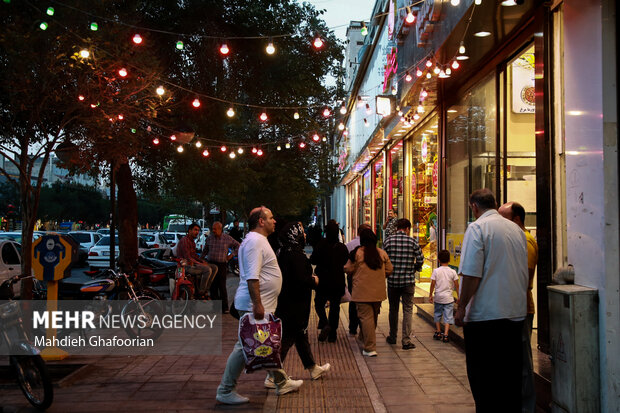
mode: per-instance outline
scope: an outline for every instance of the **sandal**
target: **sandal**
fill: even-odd
[[[438,340],[442,340],[442,336],[443,336],[441,332],[437,332],[437,330],[434,334],[433,339]]]
[[[449,342],[449,340],[448,335],[443,335],[442,341],[445,343]]]

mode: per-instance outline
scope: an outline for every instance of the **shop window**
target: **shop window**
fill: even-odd
[[[462,98],[460,102],[447,110],[446,138],[446,212],[446,247],[451,253],[451,264],[458,267],[463,237],[468,223],[473,221],[474,217],[468,207],[470,193],[476,189],[488,188],[495,192],[497,179],[496,162],[497,157],[496,148],[496,128],[497,110],[495,80],[493,73]]]
[[[407,147],[410,152],[409,156],[411,161],[409,174],[411,185],[410,209],[411,213],[409,218],[412,223],[412,236],[417,239],[423,252],[425,259],[422,271],[419,273],[420,281],[430,282],[431,271],[436,267],[437,239],[437,211],[438,189],[438,123],[437,116],[433,116],[430,120],[416,130]]]
[[[403,217],[404,187],[403,149],[403,141],[401,141],[389,150],[390,177],[389,184],[390,198],[388,204],[394,211],[397,217]]]
[[[382,227],[384,222],[385,214],[383,207],[384,193],[384,179],[383,174],[384,168],[384,164],[383,160],[379,160],[374,163],[373,169],[374,173],[374,214],[375,232],[379,240],[382,241],[383,235]]]
[[[372,225],[371,215],[372,211],[372,179],[371,170],[367,169],[363,174],[362,187],[362,220],[361,218],[362,223],[368,223]]]

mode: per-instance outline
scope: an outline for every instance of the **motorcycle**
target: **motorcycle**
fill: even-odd
[[[186,260],[182,259],[175,259],[177,267],[174,278],[170,280],[170,285],[172,305],[172,310],[174,314],[183,314],[188,308],[192,299],[194,298],[195,290],[194,282],[192,277],[186,274],[185,267],[187,264]]]
[[[143,286],[147,286],[155,290],[163,296],[168,296],[171,292],[169,286],[169,280],[174,279],[177,268],[177,263],[164,259],[164,257],[157,254],[145,256],[141,254],[138,259],[138,274],[140,282]],[[153,253],[157,253],[155,249]]]
[[[19,305],[14,299],[13,285],[25,277],[15,276],[6,280],[0,284],[0,300],[9,300],[0,306],[0,335],[4,343],[8,348],[11,354],[21,354],[9,356],[11,368],[14,372],[20,387],[30,404],[40,410],[48,409],[53,401],[53,387],[51,377],[44,361],[40,355],[39,351],[29,340],[24,327]]]

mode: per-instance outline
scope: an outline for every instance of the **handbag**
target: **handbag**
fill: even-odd
[[[350,302],[352,298],[350,293],[347,287],[345,287],[345,291],[341,298],[341,301],[339,302],[343,303]]]
[[[282,326],[281,320],[270,313],[265,315],[265,319],[256,321],[252,313],[246,313],[240,318],[239,325],[239,340],[242,345],[243,353],[245,361],[245,370],[247,374],[261,369],[282,369],[282,363],[280,358]]]

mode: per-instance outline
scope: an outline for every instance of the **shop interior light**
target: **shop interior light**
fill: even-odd
[[[421,100],[424,100],[428,95],[428,91],[427,93],[426,89],[422,89],[421,94],[420,92],[420,96]]]
[[[466,50],[465,45],[464,47],[464,43],[462,40],[461,42],[458,50],[459,54],[465,54]]]
[[[405,75],[405,81],[407,82],[411,82],[413,78],[412,77],[408,71],[407,71]]]
[[[416,121],[420,119],[420,117],[418,113],[415,113],[413,117],[414,120]]]
[[[452,69],[457,70],[460,66],[460,65],[457,60],[454,60],[451,65]]]
[[[491,33],[487,31],[481,31],[474,33],[474,36],[479,37],[487,37],[491,35]]]
[[[458,6],[460,4],[460,0],[451,0],[450,2],[452,6]]]
[[[500,3],[502,4],[500,5],[509,7],[512,6],[516,6],[517,4],[518,3],[514,0],[505,0]]]
[[[417,112],[420,113],[424,113],[425,111],[423,106],[421,105],[420,104],[417,108]]]
[[[482,1],[483,0],[474,0],[475,5],[481,5]]]
[[[438,76],[440,78],[449,78],[450,76],[450,75],[445,73],[445,71],[441,70]]]
[[[427,80],[428,79],[431,79],[432,76],[430,72],[429,71],[426,75]]]
[[[410,7],[406,7],[407,14],[405,20],[408,24],[411,24],[415,22],[415,17],[412,12]]]
[[[450,67],[447,67],[445,70],[445,74],[449,76],[451,75],[452,71]]]

